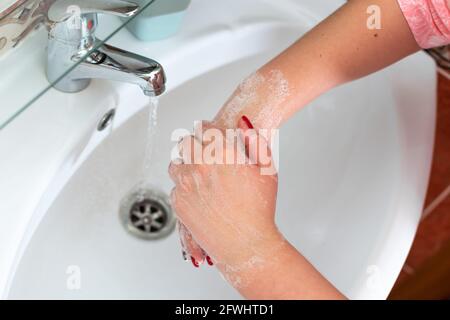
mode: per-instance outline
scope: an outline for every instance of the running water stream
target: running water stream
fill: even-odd
[[[141,179],[138,185],[138,192],[139,196],[144,197],[145,190],[148,188],[151,183],[151,178],[150,169],[152,161],[152,157],[155,141],[157,130],[157,121],[159,101],[157,97],[153,97],[149,99],[149,104],[146,111],[148,113],[147,132],[144,148],[144,154],[142,166]]]

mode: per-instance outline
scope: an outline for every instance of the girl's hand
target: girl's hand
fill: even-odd
[[[198,244],[193,238],[192,235],[186,227],[179,221],[177,223],[182,249],[183,260],[187,261],[190,260],[194,266],[198,268],[206,260],[208,264],[212,266],[213,264],[212,260],[202,248]]]
[[[251,164],[239,164],[240,162],[224,164],[180,164],[172,163],[169,171],[176,185],[172,193],[172,204],[182,224],[182,238],[184,242],[189,243],[191,252],[205,256],[204,249],[208,252],[224,276],[244,297],[252,299],[340,299],[344,298],[299,252],[284,239],[277,229],[274,220],[278,182],[271,156],[268,163],[263,160],[260,154],[270,154],[270,149],[264,139],[259,139],[250,122],[243,117],[239,122],[239,128],[250,134],[245,140],[245,148],[224,147],[221,154],[225,159],[236,159],[240,156],[252,160]],[[183,159],[193,160],[186,156],[186,150],[194,150],[193,145],[206,150],[196,137],[187,137],[182,142]]]
[[[285,243],[277,229],[274,220],[278,182],[276,171],[269,175],[262,174],[264,168],[273,167],[272,159],[268,162],[261,163],[261,154],[270,155],[270,150],[264,138],[258,136],[249,121],[244,118],[239,121],[239,127],[245,134],[245,150],[227,145],[223,151],[224,159],[243,157],[249,160],[254,164],[239,164],[235,162],[230,164],[178,164],[172,163],[170,167],[170,174],[176,185],[172,193],[172,204],[182,224],[181,228],[182,242],[190,244],[190,254],[194,253],[196,259],[202,259],[202,248],[206,250],[219,267],[229,276],[230,271],[236,268],[241,268],[250,263],[257,264],[268,258],[269,254]],[[182,150],[194,150],[194,145],[200,145],[199,140],[191,136],[182,141]],[[258,148],[249,146],[259,144]]]

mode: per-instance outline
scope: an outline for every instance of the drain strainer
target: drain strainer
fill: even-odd
[[[120,208],[120,216],[122,223],[128,232],[137,237],[150,240],[160,239],[170,234],[175,229],[175,218],[170,206],[168,198],[164,193],[150,189],[139,188],[133,192],[122,201]]]

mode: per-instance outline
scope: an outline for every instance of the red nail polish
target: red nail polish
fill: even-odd
[[[206,256],[206,260],[209,265],[211,266],[215,265],[214,264],[212,260],[209,256]]]
[[[192,264],[197,268],[199,268],[199,264],[198,263],[195,259],[194,257],[191,257]]]
[[[249,129],[254,129],[254,127],[248,118],[244,115],[243,114],[242,119],[247,125]]]

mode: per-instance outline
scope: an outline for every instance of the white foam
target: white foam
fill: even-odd
[[[261,107],[260,111],[254,120],[257,123],[259,123],[261,128],[271,129],[272,128],[277,128],[283,120],[284,114],[280,104],[284,103],[290,94],[289,84],[280,70],[272,70],[269,74],[266,83],[268,88],[268,92],[264,101],[261,101]]]
[[[216,120],[222,121],[227,128],[236,128],[238,117],[243,114],[254,115],[252,121],[258,125],[258,128],[265,128],[269,129],[278,127],[283,119],[284,115],[284,110],[281,106],[287,99],[290,94],[290,90],[289,83],[281,70],[271,70],[268,74],[264,75],[260,72],[254,73],[243,81],[230,99],[218,114]],[[257,108],[257,110],[244,110],[247,108]]]
[[[243,110],[247,106],[251,104],[256,102],[258,98],[258,88],[265,82],[265,78],[261,73],[256,72],[248,77],[241,83],[236,91],[229,101],[226,104],[223,110],[223,114],[219,115],[225,122],[227,128],[232,128],[236,127],[236,120],[238,116]]]

